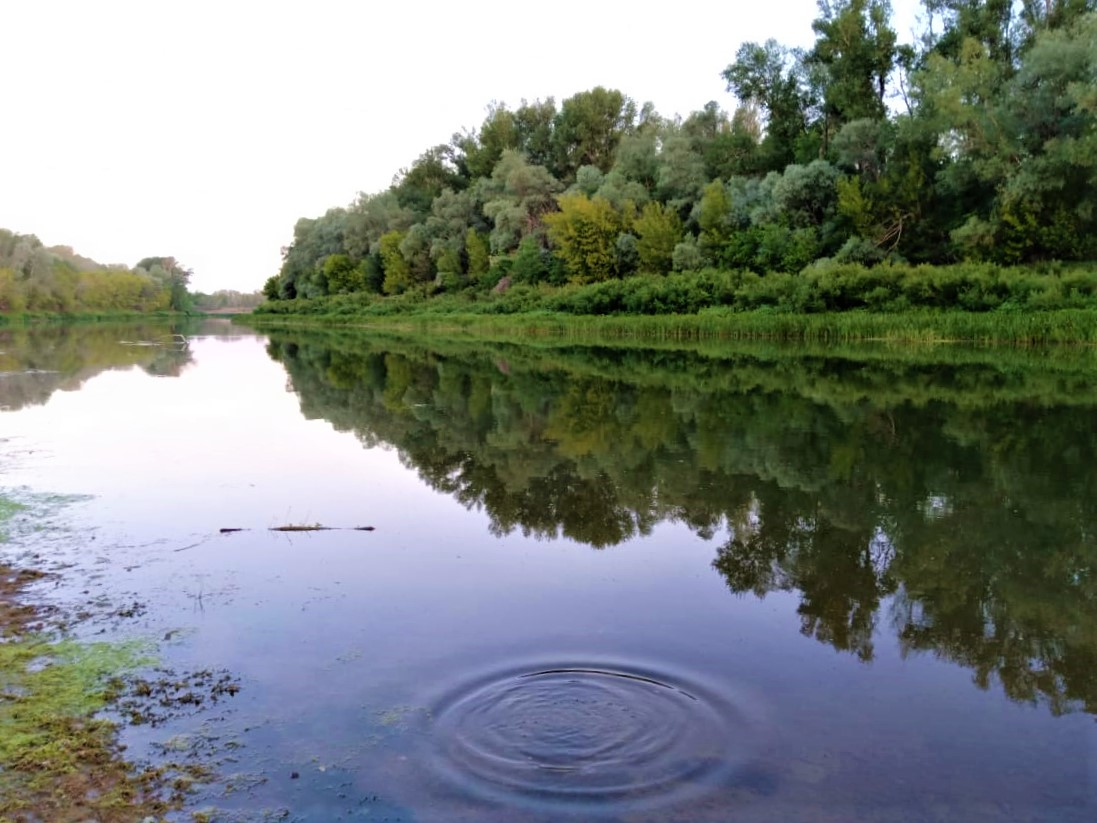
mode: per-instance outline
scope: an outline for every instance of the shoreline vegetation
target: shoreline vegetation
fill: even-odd
[[[142,641],[91,642],[74,638],[73,628],[87,616],[54,605],[44,605],[32,589],[57,573],[39,566],[35,555],[28,566],[22,558],[0,557],[0,820],[45,820],[68,823],[92,819],[109,823],[136,823],[182,809],[194,785],[212,780],[213,771],[201,761],[138,763],[128,760],[118,738],[122,723],[143,723],[154,711],[165,717],[184,699],[170,689],[203,685],[202,675],[177,677],[172,683],[143,678],[157,662],[154,645]],[[68,499],[0,490],[0,547],[22,534],[49,527],[50,515]],[[213,686],[233,695],[238,687],[224,678]],[[125,617],[130,613],[123,609],[116,616]]]
[[[107,323],[137,321],[176,320],[190,316],[194,313],[171,311],[167,310],[148,312],[121,310],[117,311],[32,312],[10,313],[0,313],[0,329],[52,324],[83,323]]]
[[[211,293],[191,292],[188,287],[193,272],[171,256],[145,257],[132,268],[119,264],[102,264],[77,253],[69,246],[45,246],[37,236],[20,234],[0,227],[0,326],[22,323],[58,322],[175,316],[199,313],[247,312],[260,304],[263,298],[258,292],[248,293],[225,289]]]
[[[266,281],[257,316],[499,332],[669,337],[706,335],[809,340],[966,340],[1022,343],[1091,342],[1097,339],[1097,104],[1091,82],[1097,67],[1097,6],[1092,1],[1013,4],[924,3],[926,15],[911,44],[901,44],[887,0],[820,1],[813,47],[793,50],[775,41],[743,43],[722,73],[732,106],[729,114],[716,100],[685,116],[666,117],[615,89],[596,87],[565,98],[490,104],[484,122],[424,151],[383,190],[296,222],[279,271]]]
[[[432,333],[509,337],[537,335],[608,341],[634,339],[757,339],[815,341],[871,340],[1032,344],[1097,342],[1097,271],[1084,266],[1001,267],[990,264],[961,264],[952,266],[850,265],[820,268],[795,275],[708,270],[697,273],[640,276],[594,283],[557,286],[514,285],[508,288],[438,296],[419,291],[386,298],[363,293],[269,302],[235,322],[261,327],[290,324],[375,326],[384,329],[428,331]]]

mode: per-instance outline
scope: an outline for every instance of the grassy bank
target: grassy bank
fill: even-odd
[[[301,325],[370,327],[400,331],[513,340],[532,337],[553,337],[589,341],[729,339],[822,342],[876,340],[896,342],[960,342],[1032,344],[1097,342],[1097,308],[1026,313],[1014,312],[987,313],[914,311],[902,313],[849,312],[818,314],[795,314],[766,312],[732,312],[713,309],[690,315],[632,316],[580,316],[539,312],[506,315],[411,313],[394,316],[358,316],[350,314],[320,314],[252,315],[235,320],[258,328]]]
[[[128,322],[154,320],[178,320],[192,315],[184,313],[166,311],[155,312],[113,311],[111,312],[75,312],[71,313],[51,312],[0,313],[0,328],[7,326],[17,327],[50,324],[96,322]]]
[[[837,266],[794,275],[715,271],[639,277],[568,286],[515,284],[502,291],[469,289],[453,293],[432,294],[425,289],[388,297],[358,293],[303,300],[273,301],[260,308],[246,322],[265,323],[278,319],[333,325],[369,325],[450,332],[525,335],[560,335],[607,340],[634,337],[661,339],[714,337],[719,338],[824,341],[878,339],[902,341],[964,341],[1026,343],[1097,342],[1097,272],[1086,268],[1001,268],[979,264],[944,267],[883,266],[870,269],[860,266]]]

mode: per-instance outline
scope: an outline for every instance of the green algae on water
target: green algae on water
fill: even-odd
[[[48,820],[57,823],[74,823],[91,819],[108,823],[129,823],[162,816],[179,807],[193,780],[208,779],[200,765],[179,766],[169,763],[141,768],[125,759],[117,737],[118,725],[104,716],[118,701],[130,675],[155,663],[150,642],[85,643],[63,636],[51,614],[35,606],[26,589],[48,575],[38,570],[13,567],[0,560],[0,820]],[[0,544],[52,525],[50,516],[72,498],[0,491]]]

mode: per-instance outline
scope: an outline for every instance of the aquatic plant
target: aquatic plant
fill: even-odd
[[[193,782],[209,778],[209,770],[200,763],[180,764],[172,762],[139,766],[126,759],[118,740],[118,724],[107,716],[127,692],[131,674],[155,663],[152,645],[143,641],[84,643],[62,635],[60,615],[36,608],[28,588],[48,575],[34,569],[16,569],[0,561],[0,720],[0,820],[47,820],[62,823],[94,819],[110,823],[127,823],[160,816],[179,806]],[[0,493],[0,544],[10,539],[13,519],[21,513],[28,520],[40,521],[65,502],[64,498]],[[150,691],[149,700],[160,699]]]

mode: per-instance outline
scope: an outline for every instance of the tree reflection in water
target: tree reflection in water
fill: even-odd
[[[286,366],[306,416],[324,418],[370,445],[389,443],[427,483],[490,515],[493,533],[568,538],[602,549],[648,533],[659,521],[681,522],[706,539],[721,538],[713,565],[735,593],[799,592],[802,633],[867,661],[874,657],[873,638],[883,627],[895,632],[905,653],[926,651],[969,668],[982,688],[996,680],[1014,700],[1044,703],[1055,714],[1079,708],[1097,713],[1097,432],[1091,423],[1097,400],[1097,362],[1087,353],[1051,356],[1012,351],[935,350],[927,353],[753,348],[717,351],[529,347],[417,342],[340,333],[273,333],[268,352]]]

